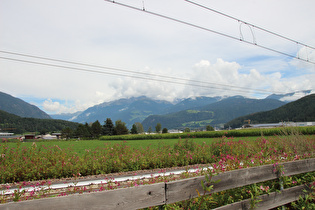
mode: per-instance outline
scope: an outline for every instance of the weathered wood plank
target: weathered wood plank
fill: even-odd
[[[196,189],[202,194],[203,190],[201,184],[201,180],[204,180],[204,176],[166,183],[159,183],[151,185],[147,185],[131,188],[126,188],[87,194],[73,195],[62,197],[42,199],[15,203],[1,204],[0,209],[15,209],[19,210],[24,209],[98,209],[135,209],[172,203],[179,201],[186,200],[198,196]],[[266,165],[257,167],[243,169],[225,172],[213,177],[213,181],[222,180],[214,185],[214,189],[210,193],[219,192],[225,190],[265,181],[277,178],[273,165]],[[283,163],[285,176],[286,176],[315,171],[315,158],[309,159]],[[277,200],[286,200],[277,194],[273,199],[275,204]],[[232,204],[236,206],[240,204]]]
[[[315,158],[311,158],[313,159],[307,159],[294,161],[282,163],[281,165],[284,165],[284,174],[285,176],[289,176],[297,174],[310,172],[315,171]]]
[[[277,192],[271,193],[268,195],[263,195],[258,197],[257,199],[262,200],[262,201],[256,204],[256,208],[254,209],[261,210],[270,209],[290,203],[299,199],[299,196],[303,194],[303,190],[307,188],[303,185],[302,185],[290,188],[284,190],[279,193]],[[215,209],[216,210],[246,210],[250,209],[250,199],[247,199],[242,201],[220,207]]]
[[[213,177],[212,180],[214,181],[221,180],[217,183],[213,184],[214,185],[213,189],[210,193],[218,192],[229,189],[231,189],[251,184],[277,178],[277,175],[273,171],[273,165],[266,165],[268,166],[263,166],[245,169],[236,170],[232,171],[225,172]],[[198,177],[166,183],[166,203],[173,203],[178,201],[185,200],[198,196],[197,191],[202,194],[203,190],[201,183],[202,180],[205,180],[204,176]]]
[[[72,195],[60,197],[40,199],[36,200],[17,202],[5,204],[0,205],[0,209],[7,210],[41,210],[56,209],[60,210],[67,209],[67,210],[72,209],[127,209],[136,209],[148,207],[153,206],[161,205],[165,203],[165,183],[156,183],[158,184],[146,185],[137,187],[129,188],[125,188],[100,192],[81,194]]]
[[[213,177],[213,181],[221,180],[220,182],[213,184],[214,186],[211,192],[212,193],[244,186],[255,183],[262,182],[278,178],[277,177],[277,174],[274,172],[275,168],[273,164],[243,169],[230,171],[218,174],[218,175]],[[196,189],[201,193],[204,193],[201,185],[201,181],[205,179],[203,177],[198,177],[166,183],[166,203],[174,203],[180,201],[189,199],[198,196]],[[285,176],[293,175],[303,173],[315,171],[315,158],[311,159],[301,160],[284,163],[281,163],[284,167]]]

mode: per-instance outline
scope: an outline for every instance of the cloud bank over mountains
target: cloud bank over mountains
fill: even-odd
[[[283,94],[297,90],[308,90],[315,89],[314,84],[315,78],[310,78],[307,76],[302,76],[290,79],[282,78],[281,72],[261,73],[255,69],[251,69],[248,73],[242,71],[241,65],[235,62],[227,62],[222,59],[217,59],[215,63],[211,63],[207,60],[202,60],[191,67],[191,73],[186,77],[187,81],[180,81],[188,85],[176,84],[177,80],[172,80],[164,79],[165,82],[147,80],[143,79],[127,78],[112,78],[108,84],[103,86],[96,91],[91,93],[89,89],[81,89],[77,87],[80,93],[89,96],[87,100],[76,100],[74,99],[66,101],[54,101],[54,99],[46,99],[40,106],[49,113],[71,113],[84,110],[92,106],[108,101],[116,100],[120,98],[127,98],[143,96],[144,95],[152,99],[165,100],[172,102],[178,99],[201,96],[226,96],[241,95],[252,98],[263,98],[273,93]],[[306,95],[298,92],[295,96],[287,96],[286,100],[295,100]],[[177,78],[185,78],[183,74],[175,74],[171,71],[167,76]],[[144,72],[151,74],[157,74],[157,71],[146,68]],[[202,81],[198,83],[190,81]],[[69,84],[71,88],[75,84]],[[304,81],[301,83],[296,81]]]
[[[0,57],[29,61],[25,62],[0,58],[0,90],[33,103],[49,113],[74,112],[108,101],[145,95],[150,98],[171,101],[186,97],[208,96],[243,95],[247,97],[262,98],[272,93],[287,93],[302,90],[315,90],[315,65],[297,60],[212,33],[141,12],[128,9],[109,2],[101,1],[70,0],[59,2],[51,0],[2,0],[0,10],[0,29],[1,33],[0,46]],[[196,0],[196,2],[267,29],[315,47],[315,30],[312,26],[315,18],[315,1],[273,0],[258,1],[246,0],[231,0],[211,2]],[[315,51],[308,47],[277,38],[235,21],[200,8],[181,0],[148,0],[142,1],[118,0],[120,2],[168,16],[229,35],[242,38],[250,43],[253,39],[256,43],[306,59],[315,61]],[[119,71],[110,69],[57,62],[3,53],[3,51],[12,52],[104,67],[109,67],[128,71]],[[35,64],[30,62],[40,62],[48,65]],[[66,68],[53,66],[63,64]]]

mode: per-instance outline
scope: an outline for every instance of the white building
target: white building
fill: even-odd
[[[8,138],[13,136],[15,134],[13,133],[4,133],[0,132],[0,138]]]
[[[315,126],[315,122],[280,122],[278,123],[273,123],[257,124],[248,124],[244,125],[245,127],[258,128],[264,128],[281,127],[296,127],[311,126]]]

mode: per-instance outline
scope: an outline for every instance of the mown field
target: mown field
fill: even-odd
[[[61,140],[39,141],[27,142],[22,142],[19,147],[21,148],[28,148],[28,149],[32,147],[34,142],[35,142],[38,147],[52,147],[57,146],[65,150],[69,149],[74,152],[79,153],[77,154],[82,155],[88,150],[94,150],[98,148],[106,147],[110,145],[123,144],[127,146],[135,149],[140,148],[145,148],[149,147],[153,149],[157,149],[166,146],[174,146],[179,141],[179,137],[178,139],[166,139],[132,140],[127,140],[129,141],[121,140],[71,140],[65,141]],[[196,138],[190,137],[186,134],[187,138],[191,138],[194,143],[200,144],[204,143],[208,145],[212,144],[212,143],[217,141],[221,138]],[[248,141],[257,139],[257,137],[239,137],[235,138],[229,137],[230,140],[236,141],[243,140]],[[8,142],[7,145],[8,148],[16,148],[18,143],[14,142]]]

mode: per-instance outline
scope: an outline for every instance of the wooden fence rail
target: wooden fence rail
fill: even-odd
[[[138,209],[147,207],[173,203],[189,199],[198,196],[196,189],[200,192],[204,192],[200,181],[205,180],[204,176],[164,183],[160,183],[129,188],[124,188],[113,190],[83,194],[78,194],[60,197],[39,199],[35,200],[10,203],[0,205],[0,209],[20,210],[23,209],[101,209]],[[221,173],[211,179],[214,181],[221,180],[220,182],[213,184],[214,186],[212,193],[244,186],[251,184],[262,182],[278,178],[274,165],[271,164],[262,166],[236,170]],[[270,193],[270,195],[261,195],[262,201],[257,204],[258,209],[265,209],[277,207],[297,200],[302,193],[304,186],[298,186],[283,190],[281,193]],[[283,167],[284,175],[288,176],[315,171],[315,158],[288,162],[279,164]],[[218,208],[219,209],[249,209],[249,200],[242,201]]]
[[[298,200],[299,196],[303,194],[303,190],[306,189],[305,185],[299,185],[301,186],[297,186],[290,188],[286,189],[280,192],[275,192],[257,197],[257,199],[261,200],[260,202],[256,204],[255,210],[261,210],[270,209],[290,203],[294,201]],[[223,206],[215,209],[216,210],[239,210],[250,209],[250,199],[247,199],[242,201]]]

